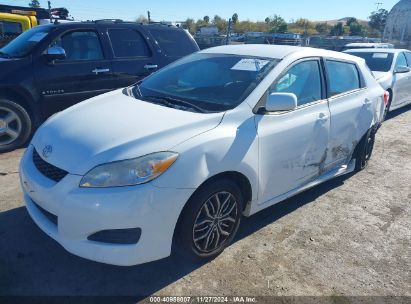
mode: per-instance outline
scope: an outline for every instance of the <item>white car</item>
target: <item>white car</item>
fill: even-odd
[[[376,49],[374,48],[381,49],[393,49],[394,47],[394,45],[389,43],[349,43],[344,46],[343,50],[354,49],[367,49],[371,48]]]
[[[20,176],[27,210],[37,225],[70,252],[91,260],[118,265],[133,265],[168,257],[172,251],[194,259],[210,259],[221,253],[232,241],[238,229],[242,215],[250,216],[274,204],[335,177],[364,168],[371,155],[376,131],[381,121],[384,109],[384,92],[367,68],[364,60],[347,54],[315,49],[284,46],[254,45],[213,47],[188,56],[156,72],[135,86],[101,95],[56,114],[39,128],[21,161]]]
[[[402,107],[411,103],[411,51],[403,49],[363,49],[361,50],[347,50],[346,53],[365,59],[367,64],[372,71],[376,78],[383,88],[389,92],[390,98],[384,115],[384,119],[388,112]]]

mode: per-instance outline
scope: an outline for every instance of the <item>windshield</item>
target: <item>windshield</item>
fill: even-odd
[[[204,112],[214,112],[223,111],[234,108],[242,102],[255,88],[268,73],[279,61],[275,59],[250,56],[196,53],[188,56],[180,60],[173,63],[142,81],[140,85],[136,86],[134,95],[140,99],[150,101],[166,100],[168,105],[176,104],[197,110],[200,109]]]
[[[349,54],[360,57],[364,59],[371,70],[375,72],[386,72],[390,71],[392,64],[394,55],[392,53],[374,52],[350,52]]]
[[[23,33],[16,38],[4,47],[0,49],[0,56],[9,58],[22,57],[26,56],[43,38],[45,38],[52,28],[50,27],[38,26]]]

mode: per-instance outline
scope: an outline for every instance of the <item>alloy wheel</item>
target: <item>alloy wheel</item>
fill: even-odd
[[[193,228],[193,241],[197,250],[202,253],[210,253],[219,249],[224,245],[226,241],[235,230],[239,215],[238,212],[238,203],[233,194],[223,191],[214,194],[205,201],[196,217]]]
[[[6,145],[11,143],[17,139],[20,135],[22,131],[22,122],[17,113],[10,109],[5,107],[0,107],[0,145]]]

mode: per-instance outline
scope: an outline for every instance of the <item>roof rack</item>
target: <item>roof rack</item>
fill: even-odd
[[[120,19],[98,19],[100,20],[95,20],[92,22],[99,23],[123,23],[124,21]]]

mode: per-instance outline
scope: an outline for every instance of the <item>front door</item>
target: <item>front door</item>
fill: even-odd
[[[411,72],[406,73],[398,73],[394,74],[394,81],[393,92],[394,98],[392,102],[392,108],[396,108],[406,104],[409,100],[411,85],[410,86],[411,80]],[[404,53],[399,53],[395,63],[394,72],[399,67],[407,67],[407,61]]]
[[[269,92],[279,92],[294,93],[298,100],[298,106],[296,110],[285,113],[275,113],[267,115],[256,115],[256,125],[259,138],[259,152],[260,198],[263,203],[297,188],[313,180],[323,173],[323,167],[327,149],[330,121],[328,103],[325,97],[324,82],[321,70],[321,63],[319,59],[308,59],[295,64],[273,84]]]
[[[66,32],[58,37],[52,44],[52,46],[60,46],[66,51],[66,58],[62,60],[56,60],[53,62],[48,62],[44,56],[34,61],[35,86],[41,99],[44,116],[47,117],[54,113],[62,110],[81,101],[114,89],[115,85],[113,78],[111,62],[104,53],[102,49],[99,34],[94,30],[81,29]]]

